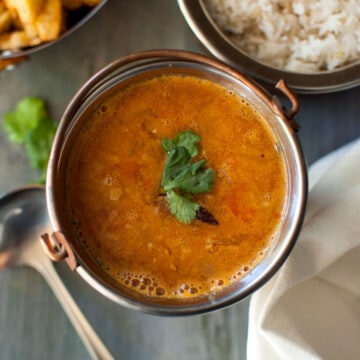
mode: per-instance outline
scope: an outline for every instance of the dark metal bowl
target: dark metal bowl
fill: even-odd
[[[25,48],[17,50],[8,50],[0,51],[0,70],[7,67],[22,61],[26,60],[28,56],[45,48],[46,48],[68,36],[84,24],[98,12],[105,4],[108,0],[102,0],[99,4],[92,8],[85,7],[80,9],[71,11],[66,23],[66,31],[62,32],[60,36],[55,40],[47,42],[44,42],[38,45]]]
[[[202,0],[178,0],[178,4],[183,15],[189,26],[203,46],[214,56],[232,66],[265,83],[274,84],[280,79],[284,79],[288,86],[299,93],[328,93],[351,88],[360,85],[360,59],[355,63],[330,71],[323,71],[316,73],[299,73],[281,70],[261,63],[252,58],[232,43],[226,35],[222,32],[211,18]]]

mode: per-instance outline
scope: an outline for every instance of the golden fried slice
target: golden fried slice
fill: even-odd
[[[16,2],[16,0],[5,0],[1,1],[3,2],[6,8],[14,8],[15,5],[14,5]]]
[[[12,28],[19,29],[19,30],[23,28],[22,22],[21,21],[15,8],[7,8],[7,10],[9,13],[11,17],[11,22]]]
[[[12,23],[12,19],[11,15],[9,11],[0,11],[0,34],[5,32],[10,28]]]
[[[0,35],[0,50],[18,50],[22,48],[23,48],[40,44],[41,40],[38,38],[29,39],[25,31],[12,31],[14,32],[7,33]]]
[[[82,6],[87,5],[85,6],[93,7],[99,4],[102,0],[62,0],[63,7],[69,10],[74,10],[79,8]]]
[[[83,5],[83,0],[63,0],[61,1],[65,9],[71,10],[75,10],[79,8]]]
[[[88,6],[93,7],[97,5],[102,1],[100,0],[83,0],[83,4]]]
[[[27,36],[30,40],[39,38],[39,36],[37,28],[35,23],[30,23],[32,24],[23,24],[23,29],[25,32]]]
[[[4,0],[6,6],[10,9],[15,9],[22,23],[34,23],[36,19],[39,15],[43,9],[45,4],[46,0]]]
[[[65,23],[64,18],[68,11],[75,10],[84,5],[93,7],[99,4],[102,0],[0,0],[0,51],[5,50],[15,50],[32,46],[45,42],[55,40],[60,36],[62,30],[64,30]]]
[[[35,23],[37,31],[41,40],[44,41],[49,41],[54,40],[58,38],[60,34],[62,26],[62,20],[63,16],[61,0],[46,0],[45,6],[42,11],[37,18]]]

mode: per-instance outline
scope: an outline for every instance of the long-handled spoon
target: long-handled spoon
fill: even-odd
[[[51,232],[46,206],[45,189],[40,186],[31,186],[22,188],[7,194],[0,198],[0,269],[11,268],[26,265],[34,268],[43,276],[51,288],[77,331],[92,359],[110,360],[114,358],[91,326],[74,301],[58,275],[51,261],[44,252],[39,239],[41,234]]]

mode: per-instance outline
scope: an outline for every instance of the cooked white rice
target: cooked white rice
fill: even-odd
[[[277,68],[298,72],[315,72],[334,69],[360,59],[360,0],[228,0],[203,0],[210,15],[224,33],[229,34],[230,40],[245,52],[259,61]]]

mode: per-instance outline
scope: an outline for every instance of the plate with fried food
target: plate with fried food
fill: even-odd
[[[98,11],[101,6],[105,4],[106,0],[0,0],[0,60],[6,66],[16,60],[51,44],[57,41],[72,32],[84,23]]]

